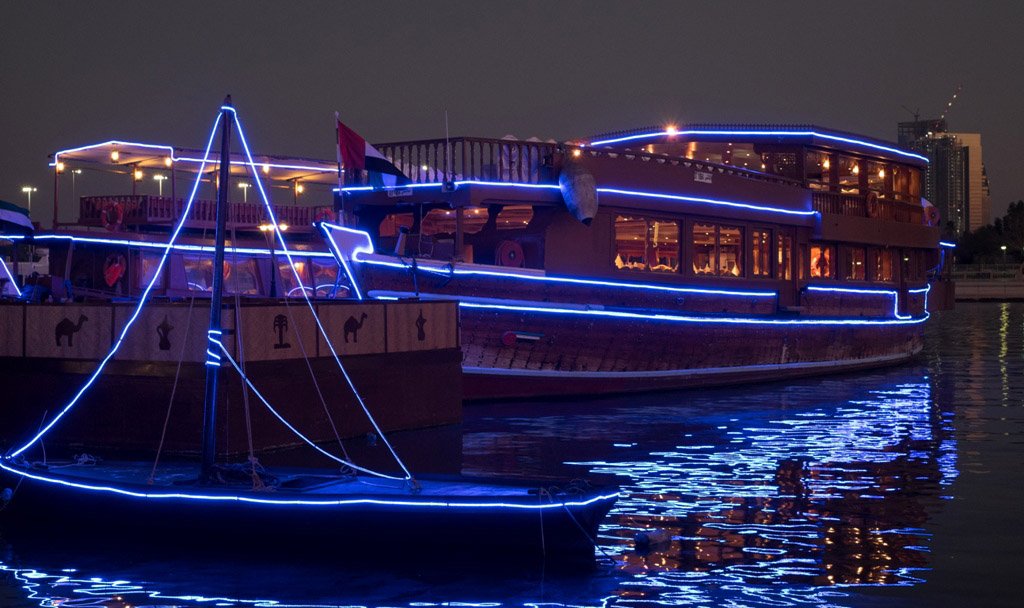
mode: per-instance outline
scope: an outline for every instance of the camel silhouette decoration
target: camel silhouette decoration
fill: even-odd
[[[78,320],[77,324],[73,322],[68,318],[63,319],[55,326],[55,340],[57,347],[62,346],[62,338],[67,335],[67,346],[73,346],[73,338],[74,334],[80,331],[84,323],[88,319],[84,314],[80,314]]]
[[[358,342],[357,337],[358,332],[367,318],[367,313],[362,313],[358,322],[354,316],[350,316],[344,324],[344,339],[345,343],[349,343],[349,335],[351,332],[353,344]]]

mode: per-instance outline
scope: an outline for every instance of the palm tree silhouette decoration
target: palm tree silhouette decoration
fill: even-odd
[[[282,314],[279,314],[274,317],[273,324],[273,328],[278,334],[278,342],[272,347],[275,349],[291,348],[291,344],[284,341],[284,332],[288,330],[288,320],[286,316]]]

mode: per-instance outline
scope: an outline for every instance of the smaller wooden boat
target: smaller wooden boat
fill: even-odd
[[[270,404],[221,340],[226,332],[221,324],[224,258],[225,190],[218,192],[216,242],[206,364],[207,369],[201,467],[135,462],[98,462],[92,458],[61,464],[38,462],[30,451],[70,412],[104,369],[146,304],[147,294],[158,277],[193,201],[189,198],[154,275],[112,350],[71,400],[62,406],[30,440],[0,458],[0,474],[3,478],[3,522],[13,529],[94,535],[104,539],[154,539],[173,544],[216,546],[272,545],[276,551],[288,544],[313,552],[335,552],[340,548],[369,548],[399,542],[406,548],[433,554],[456,552],[468,546],[485,547],[488,557],[568,555],[592,559],[598,525],[617,499],[615,489],[594,489],[581,482],[562,484],[498,481],[467,478],[416,478],[400,458],[359,396],[310,300],[305,298],[323,338],[348,386],[401,472],[397,475],[365,468],[314,444]],[[313,470],[283,469],[269,474],[259,470],[254,459],[240,468],[216,463],[218,378],[233,367],[255,397],[286,427],[316,451],[340,465],[332,469]],[[241,125],[228,99],[220,111],[221,159],[229,159],[231,129],[236,126],[251,168],[256,168],[241,131]],[[228,184],[228,162],[220,163],[220,183]],[[272,225],[278,224],[266,196],[262,196]],[[280,230],[274,232],[291,264],[291,258]],[[206,164],[217,126],[203,156]],[[263,195],[257,171],[252,174]],[[148,403],[131,403],[132,407],[149,407]]]

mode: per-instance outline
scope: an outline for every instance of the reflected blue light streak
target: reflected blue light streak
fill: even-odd
[[[16,280],[14,276],[11,272],[4,259],[0,256],[0,267],[2,267],[5,274],[16,293],[17,297],[22,297],[22,292],[18,285]]]

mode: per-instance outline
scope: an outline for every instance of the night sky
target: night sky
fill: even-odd
[[[815,2],[811,3],[577,2],[353,3],[331,2],[3,2],[0,49],[0,198],[25,205],[22,185],[34,184],[33,219],[50,224],[53,183],[46,156],[57,149],[115,138],[200,147],[224,93],[232,93],[256,152],[334,158],[333,112],[372,142],[443,137],[443,109],[448,108],[452,135],[566,138],[663,122],[802,122],[896,140],[896,122],[912,118],[902,105],[920,109],[922,117],[938,116],[958,82],[965,87],[948,118],[952,131],[982,132],[985,160],[992,185],[993,212],[1001,216],[1009,202],[1024,197],[1019,143],[1024,139],[1024,2]],[[77,216],[68,196],[62,206],[65,222]],[[92,193],[85,175],[78,193]]]

